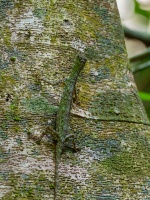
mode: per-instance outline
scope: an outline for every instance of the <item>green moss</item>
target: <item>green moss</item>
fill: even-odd
[[[21,118],[16,116],[12,118],[14,119],[12,120],[16,121],[20,121],[21,119]]]
[[[8,120],[20,121],[21,119],[21,111],[19,107],[19,100],[17,96],[11,103],[8,107],[8,109],[5,113],[5,118]]]
[[[16,141],[18,145],[22,145],[23,144],[21,138],[19,137],[15,139],[17,140]]]
[[[4,51],[3,53],[7,55],[7,59],[4,59],[0,58],[0,69],[5,69],[5,70],[11,66],[9,65],[12,65],[16,60],[21,61],[25,60],[24,59],[24,55],[17,49],[16,49],[9,47],[10,45],[7,47],[7,43],[4,48],[3,46],[3,51]],[[8,41],[6,42],[5,40],[4,43],[10,42],[10,38],[9,33],[4,34],[3,32],[4,35],[3,36],[4,40],[6,36],[8,37]],[[3,75],[7,76],[8,78],[8,73],[5,75],[4,70]],[[16,71],[15,68],[14,70]],[[1,31],[0,33],[1,35]],[[2,76],[1,74],[0,76]]]
[[[41,172],[37,172],[35,173],[33,172],[34,175],[30,175],[22,174],[19,176],[14,175],[16,174],[9,174],[10,185],[12,186],[12,190],[7,193],[2,199],[3,200],[16,200],[14,199],[21,200],[40,200],[45,198],[43,198],[44,196],[43,191],[47,191],[47,189],[50,191],[46,193],[49,195],[50,195],[54,188],[53,187],[53,183],[47,179],[46,175]],[[48,186],[50,186],[49,189],[48,188]]]
[[[125,142],[129,144],[128,145],[125,150],[109,158],[102,162],[102,165],[107,168],[108,171],[115,174],[124,175],[131,177],[145,177],[150,176],[150,155],[149,157],[150,148],[149,144],[146,138],[140,136],[136,134],[128,137],[131,137]]]
[[[6,11],[9,9],[12,9],[14,6],[14,0],[1,0],[0,3],[0,20],[5,20],[3,18],[7,16],[6,12],[7,13]]]
[[[10,57],[10,61],[15,62],[16,61],[16,57]]]
[[[76,192],[73,196],[73,200],[85,200],[86,197],[85,192],[85,191],[81,189],[81,190]]]
[[[0,70],[4,70],[7,69],[9,62],[8,60],[2,60],[2,58],[0,58]],[[1,76],[2,73],[1,71],[0,78],[1,80],[1,78],[2,74]]]
[[[58,108],[56,106],[50,105],[50,104],[45,98],[41,97],[34,97],[30,99],[29,100],[25,99],[22,100],[22,104],[23,106],[26,110],[26,111],[30,112],[46,114],[53,114],[57,112]]]
[[[110,91],[108,92],[98,92],[95,96],[94,93],[92,99],[93,101],[89,109],[89,110],[92,114],[93,115],[99,117],[99,119],[103,119],[102,118],[107,120],[111,119],[118,120],[122,120],[126,121],[127,120],[132,121],[147,122],[147,118],[143,119],[143,117],[140,113],[139,111],[140,107],[140,104],[133,103],[137,101],[136,96],[132,96],[134,95],[131,93],[126,93],[116,92],[115,88]],[[106,76],[109,76],[109,73],[106,73]],[[99,77],[96,78],[99,80]],[[103,76],[105,77],[105,73]],[[124,103],[124,104],[122,103],[123,101]],[[105,117],[104,115],[105,112]]]
[[[86,57],[91,60],[94,60],[102,57],[100,55],[102,54],[98,54],[100,53],[96,50],[95,49],[94,47],[88,47],[87,49],[86,47],[85,53]]]
[[[46,10],[41,8],[38,8],[34,10],[33,13],[36,17],[40,18],[40,19],[45,17],[46,13]]]
[[[102,163],[106,168],[107,166],[108,171],[110,169],[116,173],[114,174],[118,173],[116,174],[123,174],[121,173],[128,175],[132,171],[134,170],[132,170],[135,164],[133,159],[132,158],[131,154],[127,152],[123,152],[123,153],[116,155],[106,160]]]
[[[8,136],[4,131],[0,130],[0,138],[4,140],[8,139]]]
[[[49,186],[50,189],[54,189],[55,187],[54,183],[50,183]]]
[[[0,124],[0,126],[2,129],[6,128],[7,125],[6,122],[4,122]]]
[[[3,29],[0,29],[0,35],[2,39],[3,37],[3,40],[4,44],[8,46],[9,45],[10,45],[11,32],[9,28],[5,25],[3,25]]]
[[[15,125],[14,129],[17,133],[18,132],[20,128],[19,127]],[[18,121],[19,121],[19,120],[18,119]]]

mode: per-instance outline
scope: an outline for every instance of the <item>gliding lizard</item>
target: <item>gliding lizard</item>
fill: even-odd
[[[47,128],[38,139],[36,137],[36,140],[40,142],[44,135],[48,134],[48,132],[50,133],[56,142],[55,162],[55,183],[54,200],[58,199],[57,198],[58,184],[58,172],[59,164],[61,157],[62,150],[65,145],[66,140],[72,137],[74,138],[74,135],[72,134],[68,134],[69,130],[69,126],[70,112],[72,103],[73,95],[75,88],[76,83],[79,75],[81,71],[84,67],[86,62],[86,58],[82,58],[84,57],[78,55],[75,60],[74,65],[72,69],[71,73],[68,79],[66,80],[64,89],[59,106],[56,119],[56,130],[53,130],[53,128],[48,126]],[[74,150],[77,150],[74,143]],[[30,134],[31,138],[33,137]]]

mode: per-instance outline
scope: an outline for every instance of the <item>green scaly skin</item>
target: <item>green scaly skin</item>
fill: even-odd
[[[65,141],[69,138],[74,136],[72,134],[68,135],[69,129],[69,123],[71,106],[76,83],[79,75],[81,71],[84,67],[86,62],[86,59],[80,56],[77,56],[71,73],[69,77],[66,81],[65,83],[65,87],[62,95],[56,120],[56,129],[57,137],[56,152],[55,157],[56,161],[55,166],[55,195],[54,199],[57,200],[58,188],[58,172],[59,164],[61,157],[62,150],[64,146]]]

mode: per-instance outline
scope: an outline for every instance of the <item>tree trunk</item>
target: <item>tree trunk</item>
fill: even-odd
[[[149,123],[141,102],[138,96],[133,77],[130,71],[124,41],[124,37],[120,22],[118,11],[114,0],[107,1],[103,0],[58,0],[0,0],[0,14],[1,28],[0,32],[1,38],[0,43],[1,47],[0,74],[0,143],[1,160],[0,171],[0,199],[5,200],[22,199],[48,200],[52,199],[63,200],[145,200],[150,197],[149,188],[150,183],[149,131]],[[58,171],[58,190],[54,198],[55,182],[55,145],[49,132],[42,139],[41,143],[37,144],[27,133],[31,132],[34,136],[39,136],[49,126],[55,128],[56,115],[64,88],[64,81],[68,78],[77,55],[83,55],[87,60],[84,68],[79,76],[76,86],[77,99],[72,104],[69,133],[74,134],[76,146],[81,150],[73,154],[71,148],[65,148],[62,153]],[[71,145],[71,140],[66,144]]]

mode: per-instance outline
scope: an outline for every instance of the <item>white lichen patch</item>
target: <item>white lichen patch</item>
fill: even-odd
[[[75,30],[75,29],[71,22],[68,21],[70,20],[64,20],[62,27],[63,28],[65,32],[74,32]]]
[[[18,165],[13,169],[18,171],[20,170],[22,173],[31,174],[33,170],[37,171],[35,170],[44,171],[53,171],[54,169],[54,164],[53,160],[52,160],[47,156],[44,156],[40,157],[40,160],[38,160],[35,158],[29,157],[21,162],[20,163],[20,159],[18,163],[15,163]]]
[[[62,8],[61,11],[62,14],[63,12],[63,20],[61,24],[63,24],[61,26],[64,31],[68,33],[69,32],[73,32],[71,33],[75,32],[76,29],[73,22],[72,16],[69,15],[66,9]]]
[[[94,68],[91,68],[90,75],[97,76],[99,75],[98,71]]]
[[[127,146],[127,142],[126,141],[122,139],[120,145],[122,147],[126,147]]]
[[[42,131],[41,130],[41,126],[37,125],[34,125],[30,130],[29,128],[29,132],[30,132],[36,136],[37,136],[37,137],[41,135]]]
[[[21,15],[13,18],[12,15],[10,19],[9,17],[10,25],[10,29],[12,33],[11,38],[11,42],[21,41],[25,38],[28,39],[26,38],[30,39],[30,42],[34,42],[34,39],[35,35],[40,34],[44,31],[44,27],[42,23],[42,20],[34,16],[32,11],[30,8],[27,12],[20,14]],[[15,13],[14,14],[15,16]]]
[[[85,147],[85,149],[80,152],[80,154],[77,153],[76,155],[77,161],[78,159],[77,163],[82,163],[82,166],[76,165],[75,166],[71,164],[63,164],[61,163],[60,173],[62,173],[64,177],[68,177],[72,180],[82,183],[84,185],[86,180],[87,180],[91,178],[91,176],[88,171],[88,167],[90,169],[92,167],[92,163],[96,161],[94,160],[101,161],[105,159],[103,155],[99,155],[101,154],[97,151],[94,151],[89,148],[90,147]],[[67,174],[66,172],[67,170]]]
[[[33,154],[33,151],[29,151],[31,150],[26,148],[24,151],[10,151],[11,157],[7,163],[7,166],[3,167],[4,168],[7,170],[10,170],[15,173],[32,174],[34,170],[35,171],[39,170],[40,171],[48,171],[53,172],[54,170],[54,163],[52,159],[52,155],[44,155],[40,156],[36,155],[36,158]],[[30,154],[31,152],[32,154]],[[50,152],[49,154],[51,154]]]
[[[85,184],[85,181],[90,178],[90,174],[89,176],[87,169],[83,168],[79,166],[73,166],[66,164],[68,165],[62,165],[61,172],[65,175],[63,176],[68,177],[72,180],[82,182],[82,184]],[[66,172],[67,170],[67,174]]]
[[[75,39],[75,37],[71,43],[71,46],[75,49],[81,52],[84,52],[86,48],[86,44],[79,39]]]
[[[39,52],[35,55],[38,57],[39,59],[39,57],[44,59],[45,58],[54,59],[55,55],[57,52],[56,53],[48,52],[43,52],[37,51]]]
[[[9,138],[6,140],[2,140],[0,141],[1,145],[2,147],[3,145],[3,149],[7,152],[11,151],[11,150],[17,146],[16,140],[17,136],[16,138]]]
[[[84,153],[79,155],[78,159],[83,161],[87,164],[85,165],[89,164],[87,165],[92,165],[92,162],[96,160],[98,161],[102,160],[101,161],[105,159],[104,154],[99,151],[94,151],[89,148],[90,147],[85,147]]]
[[[7,191],[8,192],[12,189],[10,188],[12,187],[4,185],[0,185],[0,198],[4,197],[5,195],[6,193],[7,195]]]
[[[21,84],[17,86],[14,86],[13,91],[18,92],[22,90],[27,86],[23,84]]]

